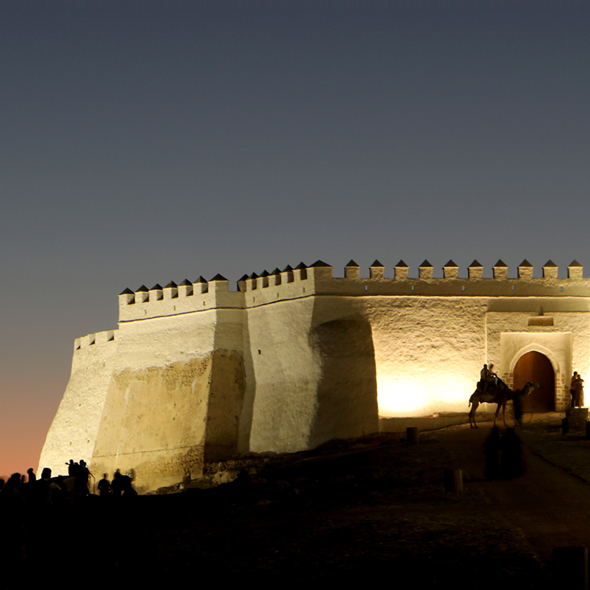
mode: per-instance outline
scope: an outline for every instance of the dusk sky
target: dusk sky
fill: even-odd
[[[1,248],[0,475],[36,467],[44,439],[68,381],[75,337],[117,327],[118,295],[123,289],[224,274],[233,288],[240,275],[324,259],[339,277],[351,257],[361,266],[361,277],[376,258],[386,266],[386,277],[401,258],[409,265],[411,277],[425,258],[435,266],[435,277],[451,257],[464,277],[473,258],[484,264],[486,277],[499,257],[510,266],[509,277],[525,257],[534,265],[537,277],[548,258],[560,266],[561,277],[574,257],[590,271],[590,8],[587,2],[210,2],[23,2],[0,2],[0,242]]]

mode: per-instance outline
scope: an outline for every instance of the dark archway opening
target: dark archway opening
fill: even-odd
[[[523,409],[526,412],[550,412],[555,410],[555,375],[553,367],[549,359],[544,355],[538,352],[534,351],[522,356],[518,361],[514,369],[513,386],[514,391],[521,388],[529,381],[537,383],[541,386],[530,395],[524,398]]]

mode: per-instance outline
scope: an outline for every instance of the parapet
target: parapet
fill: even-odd
[[[282,272],[277,269],[271,273],[265,271],[261,274],[244,275],[238,282],[238,289],[246,294],[245,307],[249,308],[279,300],[297,298],[312,295],[367,295],[486,296],[518,297],[529,296],[590,296],[590,279],[583,279],[583,267],[575,260],[568,267],[568,278],[559,278],[557,266],[550,260],[542,267],[542,277],[533,277],[534,266],[526,259],[516,267],[516,277],[509,277],[509,266],[500,259],[491,269],[491,278],[484,278],[484,267],[475,259],[466,270],[467,277],[460,277],[460,267],[451,259],[442,268],[442,277],[434,278],[434,266],[426,259],[417,268],[418,278],[411,277],[408,265],[402,260],[395,265],[392,278],[387,277],[385,268],[377,259],[370,265],[368,278],[361,277],[361,269],[353,259],[344,268],[344,278],[333,277],[333,267],[320,260],[305,269],[302,263],[294,269],[288,265]]]
[[[590,279],[583,279],[583,268],[575,259],[568,267],[568,278],[559,278],[557,266],[550,260],[542,267],[542,277],[533,277],[534,266],[525,259],[516,269],[516,277],[508,278],[508,266],[500,259],[492,268],[492,278],[483,278],[484,267],[476,259],[467,267],[466,277],[460,277],[459,266],[450,259],[442,268],[442,278],[434,278],[434,266],[426,259],[418,268],[418,278],[409,277],[410,269],[402,260],[395,265],[392,278],[386,277],[386,268],[377,260],[369,267],[369,278],[361,278],[359,265],[353,259],[344,267],[344,278],[333,277],[333,266],[319,260],[308,267],[302,262],[294,268],[289,265],[282,270],[276,268],[270,272],[244,274],[237,282],[237,291],[229,291],[229,280],[219,274],[208,281],[201,277],[192,282],[185,280],[178,285],[172,281],[162,288],[158,283],[149,289],[143,285],[135,291],[125,289],[119,296],[120,322],[133,321],[221,309],[246,309],[272,303],[318,295],[376,296],[381,295],[404,296],[519,297],[532,296],[555,296],[590,297]]]
[[[86,349],[93,346],[101,346],[116,342],[118,335],[118,330],[108,330],[95,333],[92,333],[82,337],[76,338],[74,344],[74,351],[75,353],[80,350]]]
[[[143,285],[135,291],[126,288],[119,296],[119,322],[133,321],[191,313],[199,311],[209,311],[222,308],[243,308],[243,294],[239,292],[230,292],[229,287],[229,282],[223,275],[218,274],[208,281],[201,276],[192,283],[185,279],[178,285],[171,280],[163,289],[158,283],[149,289]]]

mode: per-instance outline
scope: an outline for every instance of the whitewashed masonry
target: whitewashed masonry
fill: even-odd
[[[569,378],[573,369],[588,373],[590,349],[590,279],[584,279],[581,265],[574,261],[568,268],[568,278],[558,278],[558,268],[550,261],[543,267],[543,278],[533,278],[533,267],[525,260],[518,268],[517,278],[508,278],[508,267],[500,260],[493,268],[493,278],[483,278],[483,268],[475,260],[462,279],[452,260],[443,267],[443,278],[433,278],[433,268],[426,260],[418,269],[418,278],[410,278],[407,266],[400,260],[391,279],[378,261],[371,265],[368,278],[360,278],[360,268],[352,261],[344,268],[344,278],[334,278],[332,267],[322,262],[242,277],[235,292],[223,276],[132,291],[126,289],[119,297],[119,329],[76,339],[70,381],[47,437],[39,463],[59,473],[68,459],[85,459],[94,474],[134,471],[138,490],[145,491],[200,476],[204,463],[250,452],[293,451],[312,448],[332,438],[353,437],[379,431],[379,417],[428,416],[434,413],[465,411],[483,362],[493,362],[502,377],[512,386],[515,366],[522,355],[535,350],[550,361],[554,376],[554,407],[561,410],[569,401]]]

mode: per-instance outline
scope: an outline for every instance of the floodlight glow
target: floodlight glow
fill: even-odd
[[[468,400],[476,385],[472,380],[459,375],[448,375],[440,376],[436,375],[426,376],[422,374],[418,377],[394,377],[385,375],[378,377],[378,395],[379,415],[385,417],[423,416],[442,411],[454,412],[459,411],[467,411]]]

